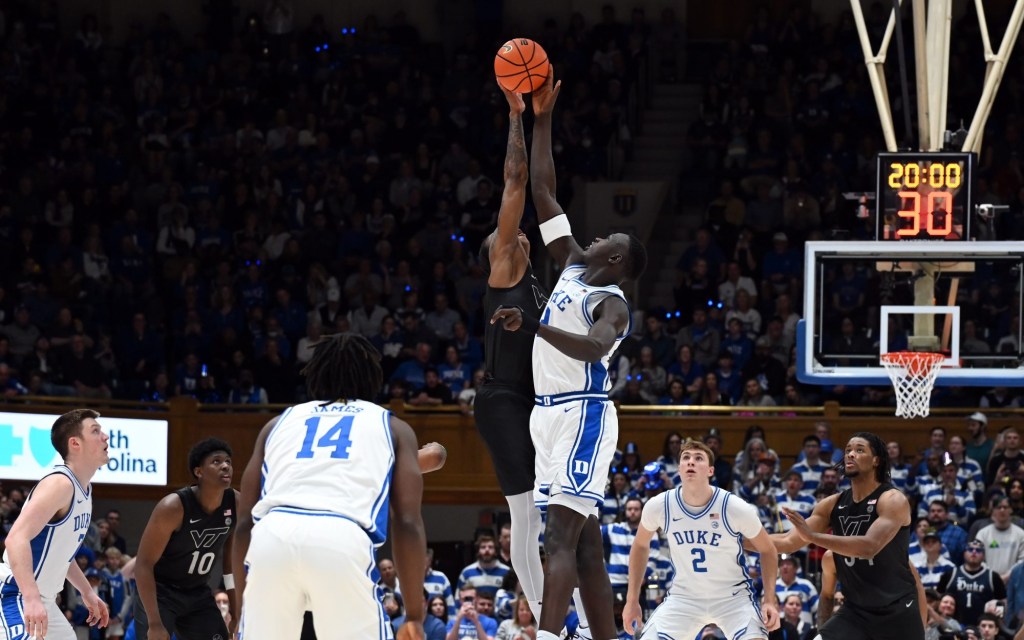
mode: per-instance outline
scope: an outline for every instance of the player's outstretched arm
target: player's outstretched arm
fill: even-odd
[[[245,559],[251,540],[251,532],[253,525],[252,510],[259,498],[262,466],[265,458],[265,443],[270,432],[277,423],[279,417],[275,417],[266,424],[258,435],[253,452],[242,475],[240,496],[237,505],[237,520],[231,550],[231,566],[244,567]],[[234,578],[236,594],[241,594],[233,601],[235,625],[240,624],[246,583],[245,569],[242,569]]]
[[[822,558],[821,564],[822,580],[818,603],[817,619],[819,628],[831,617],[834,609],[834,599],[837,586],[837,582],[834,555],[832,551],[826,551]]]
[[[74,489],[70,479],[62,474],[52,474],[45,477],[37,484],[12,527],[5,541],[8,562],[20,593],[23,605],[22,617],[26,625],[25,636],[41,638],[47,635],[48,619],[34,575],[33,555],[30,543],[55,516],[66,514],[74,494]]]
[[[765,586],[762,605],[762,620],[769,631],[773,631],[780,627],[779,607],[776,592],[771,586],[776,583],[778,572],[778,556],[771,538],[763,526],[759,533],[751,539],[751,544],[760,555],[760,561],[762,582]]]
[[[534,333],[551,344],[562,353],[576,360],[593,363],[598,361],[611,350],[618,336],[623,334],[629,326],[629,310],[625,302],[617,296],[610,296],[600,303],[595,311],[596,320],[587,334],[575,334],[534,321],[530,324],[524,325],[525,318],[518,307],[504,307],[497,309],[490,320],[491,324],[501,322],[505,329],[511,331],[523,330]]]
[[[162,555],[173,532],[181,526],[184,515],[184,508],[179,497],[175,493],[162,498],[154,509],[142,535],[135,564],[135,577],[140,599],[149,619],[149,637],[158,640],[169,637],[169,631],[163,626],[159,613],[157,590],[154,572],[154,567]]]
[[[417,442],[415,433],[407,423],[393,416],[390,421],[395,451],[395,460],[390,495],[392,544],[395,564],[403,591],[410,594],[419,594],[423,592],[424,569],[426,557],[426,537],[421,513],[423,484],[421,472],[417,460]],[[406,603],[406,622],[399,631],[399,637],[406,638],[423,637],[422,625],[425,615],[424,598],[409,597]]]
[[[560,270],[571,262],[578,262],[583,251],[572,236],[568,221],[562,208],[556,200],[556,176],[551,143],[553,109],[560,89],[560,81],[555,83],[552,70],[542,86],[532,93],[532,104],[535,115],[531,153],[533,158],[530,169],[531,191],[538,215],[543,239]]]
[[[637,638],[643,625],[640,597],[645,576],[650,553],[650,541],[656,532],[648,529],[641,523],[638,528],[630,549],[628,575],[628,584],[626,600],[622,615],[624,630]]]
[[[525,105],[521,94],[510,92],[502,88],[510,107],[508,140],[504,168],[504,186],[495,235],[488,251],[490,266],[488,284],[493,287],[510,287],[522,278],[528,259],[521,247],[518,236],[526,199],[526,193],[529,171],[522,117]]]
[[[823,532],[829,529],[829,520],[832,509],[840,496],[837,494],[818,501],[810,517],[805,520],[800,515],[800,520],[811,530],[817,532]],[[770,534],[771,539],[778,553],[794,553],[808,543],[802,538],[796,527],[783,534]],[[788,518],[792,521],[789,510],[782,509]]]
[[[846,536],[823,533],[823,529],[817,530],[810,527],[800,514],[788,509],[782,509],[794,526],[793,530],[806,543],[812,543],[848,557],[859,558],[872,558],[887,544],[891,541],[901,527],[910,525],[910,510],[909,503],[903,493],[897,490],[886,491],[878,500],[877,507],[878,517],[871,525],[865,535]],[[812,517],[819,512],[817,507]]]

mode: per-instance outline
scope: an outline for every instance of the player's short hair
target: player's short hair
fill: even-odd
[[[313,355],[301,372],[306,378],[307,391],[310,398],[332,402],[339,400],[347,401],[356,400],[374,401],[383,387],[383,375],[380,363],[380,353],[365,336],[354,333],[346,332],[322,337],[315,345]]]
[[[194,470],[201,466],[207,457],[216,452],[223,452],[228,454],[228,456],[233,456],[232,450],[229,444],[225,441],[218,438],[207,438],[195,444],[190,450],[188,454],[188,469],[194,479],[198,477]]]
[[[713,467],[715,460],[714,454],[708,445],[701,441],[692,438],[688,438],[680,445],[680,457],[684,451],[698,450],[703,452],[707,455],[709,462],[709,466]]]
[[[646,249],[642,242],[635,236],[627,233],[629,246],[625,267],[625,273],[627,278],[632,281],[636,281],[643,274],[646,269],[648,261],[648,257]]]
[[[100,413],[92,409],[80,408],[68,412],[57,418],[51,429],[51,443],[62,459],[66,459],[69,451],[68,444],[69,437],[82,437],[82,425],[85,419],[96,419],[100,417]]]
[[[876,480],[881,483],[889,482],[891,478],[890,462],[888,456],[886,443],[878,436],[874,433],[862,431],[853,434],[849,439],[860,438],[866,440],[871,448],[873,455],[879,459],[879,463],[875,470]]]

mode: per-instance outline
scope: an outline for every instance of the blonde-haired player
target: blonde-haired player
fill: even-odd
[[[642,639],[673,638],[695,638],[705,625],[715,623],[732,640],[767,639],[769,631],[779,627],[778,601],[774,592],[768,588],[759,607],[744,559],[744,540],[760,553],[763,583],[770,586],[776,582],[778,563],[775,548],[754,507],[731,493],[711,486],[710,479],[714,472],[714,453],[702,442],[687,440],[681,447],[679,473],[682,485],[649,500],[643,510],[639,527],[630,552],[628,593],[623,613],[625,629]],[[651,539],[659,529],[663,531],[677,573],[672,588],[644,626],[641,619],[640,599]]]

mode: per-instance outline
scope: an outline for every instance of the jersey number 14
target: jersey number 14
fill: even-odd
[[[318,438],[321,419],[318,415],[305,420],[306,432],[302,446],[296,455],[298,459],[314,457],[314,448],[319,449],[332,449],[329,457],[339,459],[349,459],[349,449],[352,444],[350,436],[355,416],[344,416],[331,426]]]

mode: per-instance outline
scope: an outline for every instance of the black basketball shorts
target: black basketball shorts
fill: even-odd
[[[223,618],[214,600],[212,592],[208,586],[183,591],[157,584],[157,597],[161,621],[169,633],[173,634],[180,640],[229,640],[228,631]],[[136,636],[136,640],[148,640],[149,617],[136,590],[133,603]]]
[[[925,633],[921,618],[918,599],[916,595],[893,605],[887,610],[878,612],[865,610],[850,604],[848,599],[842,608],[821,627],[820,632],[821,640],[904,640],[923,638]]]
[[[488,382],[480,388],[474,400],[474,415],[477,428],[489,451],[503,495],[508,496],[519,494],[533,490],[535,477],[535,450],[530,434],[530,416],[534,406],[534,397],[514,388],[498,383]]]

